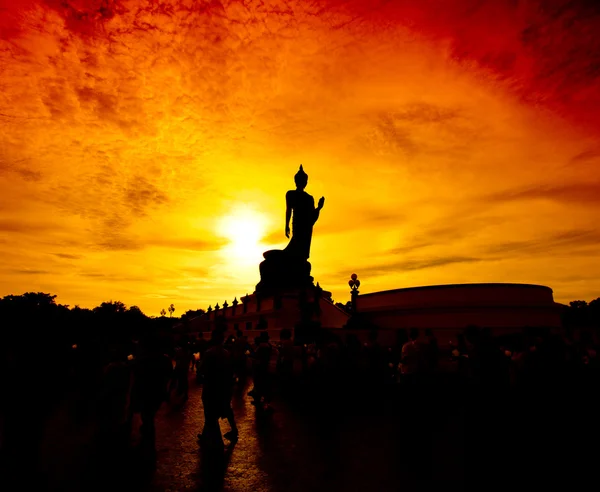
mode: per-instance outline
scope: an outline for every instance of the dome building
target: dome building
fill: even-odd
[[[356,311],[363,322],[382,331],[416,328],[421,329],[432,329],[438,337],[451,338],[470,325],[490,328],[495,335],[519,331],[525,327],[549,328],[553,329],[561,327],[560,305],[554,302],[552,288],[539,285],[504,283],[475,283],[465,284],[437,285],[397,289],[371,293],[356,296]]]

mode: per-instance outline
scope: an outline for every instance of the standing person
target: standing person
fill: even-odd
[[[399,329],[396,333],[396,339],[394,344],[392,347],[392,356],[394,365],[397,372],[399,369],[399,364],[401,360],[402,349],[405,343],[409,341],[409,337],[407,331],[404,329]]]
[[[372,389],[384,381],[385,360],[382,348],[378,341],[378,334],[376,330],[371,330],[368,336],[368,342],[365,349],[367,360],[368,382]]]
[[[197,339],[194,339],[190,342],[189,347],[189,353],[190,365],[189,370],[193,372],[194,371],[196,370],[197,364],[197,360],[195,354],[200,352],[199,351],[199,347]]]
[[[197,346],[196,350],[198,355],[194,356],[195,360],[196,379],[196,383],[201,384],[203,380],[203,377],[200,369],[202,360],[208,348],[208,342],[204,338],[200,338],[197,342]]]
[[[401,355],[400,370],[402,382],[410,387],[414,387],[418,381],[422,371],[422,348],[418,342],[419,334],[418,329],[414,328],[410,330],[410,340],[403,345]]]
[[[436,372],[438,368],[439,354],[439,348],[438,341],[434,334],[432,329],[428,328],[425,331],[425,347],[427,354],[426,360],[427,368],[427,372],[430,377]]]
[[[134,377],[131,397],[133,413],[139,413],[142,421],[141,432],[143,441],[153,447],[155,442],[155,416],[163,401],[167,400],[168,385],[173,369],[171,360],[162,351],[158,338],[150,335],[140,343],[140,354],[133,364],[133,373]]]
[[[468,345],[464,334],[460,333],[457,336],[457,343],[456,347],[452,352],[453,359],[456,363],[460,382],[461,384],[465,383],[469,380],[470,374],[469,355],[470,349]]]
[[[254,377],[254,388],[253,393],[254,399],[253,404],[259,408],[268,411],[271,399],[270,362],[273,349],[269,341],[269,336],[267,332],[262,332],[259,338],[255,354]]]
[[[246,337],[241,330],[237,330],[236,337],[232,347],[232,357],[234,373],[236,377],[240,382],[242,386],[246,378],[247,353],[250,348]]]
[[[216,329],[212,332],[211,343],[212,347],[205,352],[200,368],[204,379],[202,395],[202,399],[204,410],[205,422],[203,432],[197,436],[209,447],[222,448],[223,444],[219,423],[219,418],[226,418],[231,426],[230,432],[226,433],[224,437],[233,442],[237,441],[239,433],[231,406],[231,402],[233,383],[233,370],[230,353],[224,348],[224,334],[222,330]]]
[[[279,356],[278,367],[282,385],[285,392],[289,389],[292,382],[293,376],[294,348],[294,344],[292,338],[292,332],[288,329],[282,330],[280,335],[281,341],[281,346]]]
[[[252,372],[254,376],[256,369],[256,354],[257,350],[260,345],[261,341],[261,337],[257,335],[254,339],[254,343],[251,347],[251,351]],[[254,383],[252,389],[249,390],[247,394],[255,399],[256,399],[256,383],[254,378]]]
[[[131,371],[122,346],[118,345],[110,348],[110,362],[104,367],[103,388],[101,400],[100,425],[100,437],[102,442],[110,445],[119,444],[126,444],[129,437],[128,421],[129,409],[128,410],[131,382]]]
[[[175,354],[175,367],[173,373],[173,385],[176,389],[178,396],[183,397],[184,401],[188,399],[189,386],[188,377],[188,372],[190,364],[190,354],[186,344],[182,344],[182,346],[178,347]]]

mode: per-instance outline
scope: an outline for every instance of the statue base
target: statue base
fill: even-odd
[[[271,250],[263,253],[264,261],[259,264],[261,280],[256,286],[256,293],[264,294],[314,287],[313,278],[310,274],[311,270],[311,264],[306,260],[296,258],[288,254],[283,250]]]

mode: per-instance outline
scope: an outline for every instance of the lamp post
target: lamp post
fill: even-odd
[[[358,289],[360,285],[360,280],[358,280],[357,274],[353,273],[348,283],[351,288],[351,294],[352,312],[353,314],[357,312],[356,300],[359,293]]]

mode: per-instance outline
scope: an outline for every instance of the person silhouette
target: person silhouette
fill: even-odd
[[[304,171],[301,164],[299,169],[294,178],[296,185],[296,190],[291,190],[286,193],[286,219],[285,234],[288,239],[290,236],[290,230],[289,223],[292,218],[292,237],[288,245],[284,250],[288,254],[300,259],[307,260],[310,256],[310,248],[314,223],[318,220],[320,212],[324,205],[324,197],[320,197],[317,208],[314,205],[314,198],[304,191],[308,182],[308,176]]]
[[[167,401],[168,387],[169,380],[172,376],[172,364],[170,359],[164,355],[160,341],[156,336],[148,335],[140,342],[140,354],[133,362],[133,368],[134,380],[131,392],[132,409],[134,413],[140,413],[142,425],[140,429],[143,443],[154,448],[155,440],[155,416],[163,401]]]
[[[176,394],[184,401],[188,399],[189,386],[188,379],[188,373],[191,355],[186,344],[183,344],[175,349],[175,367],[173,371],[172,376],[170,391],[174,389],[176,390]]]
[[[255,400],[251,403],[259,409],[268,411],[270,410],[271,394],[270,362],[273,351],[273,348],[269,341],[269,336],[267,332],[262,332],[258,338],[258,344],[254,356],[255,360],[254,369],[254,387],[252,396]]]
[[[235,340],[233,343],[231,352],[234,372],[236,378],[236,382],[240,382],[243,387],[246,377],[247,356],[250,347],[247,338],[241,330],[237,330]]]
[[[219,424],[219,418],[227,418],[231,427],[231,431],[225,434],[226,438],[233,442],[237,441],[238,431],[231,405],[233,382],[233,369],[230,354],[224,347],[224,332],[220,329],[215,329],[212,333],[212,346],[203,357],[200,369],[204,377],[202,400],[204,408],[205,422],[203,432],[197,436],[207,447],[215,449],[224,447]]]

